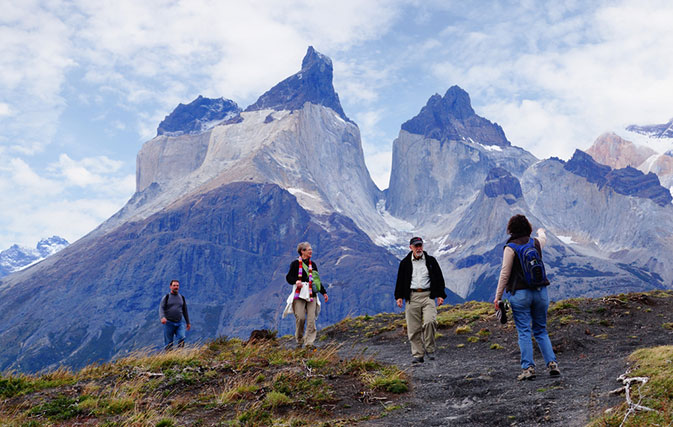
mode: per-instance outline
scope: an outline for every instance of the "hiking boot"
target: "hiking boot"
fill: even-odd
[[[419,364],[424,362],[424,358],[422,356],[420,357],[414,357],[411,363],[414,364]]]
[[[536,374],[535,375],[535,370],[533,366],[530,366],[522,371],[522,372],[517,378],[517,380],[522,381],[527,380],[531,380],[535,378]]]
[[[554,361],[552,361],[547,365],[549,372],[550,376],[560,376],[561,374],[558,365],[558,363]]]

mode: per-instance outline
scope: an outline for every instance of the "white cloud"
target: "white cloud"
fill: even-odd
[[[102,156],[74,160],[66,154],[61,154],[57,162],[53,162],[41,173],[35,170],[23,159],[0,156],[0,164],[7,165],[0,169],[0,205],[6,207],[0,217],[0,251],[15,243],[32,246],[41,238],[57,234],[72,242],[90,231],[123,206],[135,189],[135,175],[124,172],[122,162]]]
[[[465,32],[466,27],[449,27],[441,34],[462,47],[457,55],[430,66],[437,78],[457,83],[470,93],[478,113],[502,125],[510,140],[540,156],[556,155],[567,158],[577,148],[585,149],[603,132],[622,128],[630,123],[665,122],[671,114],[670,101],[673,97],[673,57],[666,54],[673,42],[670,24],[673,20],[673,5],[666,2],[633,2],[625,1],[591,9],[578,3],[551,11],[540,6],[506,13],[502,20],[490,25],[491,16],[485,18],[487,25],[478,32]]]
[[[0,116],[7,116],[11,115],[12,111],[9,105],[5,103],[0,103]]]

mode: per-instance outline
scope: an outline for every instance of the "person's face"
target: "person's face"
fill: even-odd
[[[415,258],[419,258],[422,256],[423,252],[423,244],[421,243],[417,243],[419,244],[411,245],[409,246],[415,257]]]
[[[311,246],[306,247],[308,248],[302,249],[301,255],[303,259],[306,259],[312,257],[312,250]]]
[[[175,281],[173,281],[172,283],[171,281],[170,287],[171,293],[175,294],[178,293],[179,287],[179,282]]]

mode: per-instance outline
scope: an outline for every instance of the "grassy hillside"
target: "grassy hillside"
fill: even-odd
[[[312,350],[283,348],[275,339],[244,343],[236,339],[218,339],[203,346],[155,354],[138,354],[108,364],[89,366],[76,373],[61,370],[43,375],[4,375],[0,380],[0,424],[14,426],[69,425],[140,426],[215,425],[312,425],[330,420],[331,425],[348,424],[358,420],[385,415],[394,408],[398,394],[408,391],[407,376],[396,367],[382,364],[371,359],[358,358],[340,359],[334,346]]]
[[[19,426],[65,425],[149,426],[194,425],[331,425],[364,425],[369,426],[414,425],[502,426],[521,425],[582,426],[673,425],[673,345],[673,292],[656,291],[595,298],[579,298],[551,303],[549,311],[548,328],[563,376],[550,378],[536,348],[536,381],[516,382],[520,368],[516,331],[511,320],[504,326],[497,323],[490,303],[474,302],[440,307],[438,317],[437,360],[412,367],[403,312],[349,318],[319,332],[318,349],[295,349],[290,338],[245,342],[235,339],[218,339],[204,345],[166,353],[141,353],[103,365],[93,365],[76,372],[61,370],[41,375],[6,374],[0,378],[0,425]],[[628,404],[620,377],[648,377],[646,384],[632,383],[628,393],[633,403],[653,410],[645,410]]]

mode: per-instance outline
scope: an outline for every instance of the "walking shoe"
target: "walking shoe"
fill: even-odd
[[[424,358],[422,356],[420,357],[414,357],[411,363],[413,364],[417,364],[422,363],[424,362]]]
[[[521,381],[526,380],[531,380],[535,378],[536,377],[535,370],[533,366],[530,366],[522,371],[522,372],[517,378],[517,380]]]
[[[550,376],[560,376],[561,374],[558,365],[558,363],[554,361],[550,362],[549,363],[547,366],[548,367]]]
[[[426,357],[427,356],[429,360],[435,360],[435,356],[434,353],[426,353]]]

